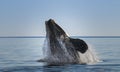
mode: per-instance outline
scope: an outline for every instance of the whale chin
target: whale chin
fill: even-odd
[[[46,30],[46,38],[45,43],[43,48],[45,57],[44,59],[38,61],[47,62],[47,64],[52,65],[59,65],[70,64],[81,63],[80,58],[80,57],[79,53],[83,54],[86,53],[87,49],[88,51],[88,46],[85,41],[84,41],[80,39],[76,39],[69,37],[61,27],[52,19],[49,20],[45,22]]]

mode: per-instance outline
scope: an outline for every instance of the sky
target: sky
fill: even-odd
[[[0,36],[44,36],[46,35],[45,26],[45,21],[51,18],[55,20],[57,24],[59,24],[65,31],[68,35],[73,36],[120,36],[120,0],[0,0]]]

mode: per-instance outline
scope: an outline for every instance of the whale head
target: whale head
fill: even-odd
[[[81,53],[85,53],[87,51],[88,47],[86,43],[84,43],[86,42],[80,39],[75,39],[68,37],[64,30],[56,23],[55,22],[53,19],[49,19],[49,20],[45,22],[46,28],[46,37],[49,38],[50,42],[50,43],[57,42],[54,44],[57,44],[58,40],[62,40],[62,42],[65,42],[63,43],[70,41],[68,42],[72,43],[73,47],[74,46],[76,50],[80,51]],[[57,46],[59,46],[58,44]]]
[[[49,19],[48,21],[45,21],[46,29],[47,37],[48,35],[51,39],[51,37],[57,38],[55,37],[59,38],[61,36],[67,36],[64,30],[56,23],[55,22],[53,19]]]

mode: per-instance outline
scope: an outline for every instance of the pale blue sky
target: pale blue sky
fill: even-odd
[[[50,18],[54,19],[69,35],[89,36],[97,36],[101,35],[106,36],[104,35],[111,36],[120,36],[120,0],[0,0],[0,36],[39,36],[43,35],[42,36],[46,34],[45,31],[45,26],[44,22]]]

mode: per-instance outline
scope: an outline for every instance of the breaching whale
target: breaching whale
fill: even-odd
[[[43,48],[44,54],[45,55],[44,59],[39,60],[39,61],[43,61],[50,65],[59,65],[70,64],[83,63],[81,62],[80,61],[80,57],[79,53],[83,54],[86,53],[87,49],[88,51],[88,46],[86,42],[81,39],[75,39],[68,36],[65,32],[53,19],[49,19],[49,20],[45,22],[46,32],[46,38],[45,43]]]

